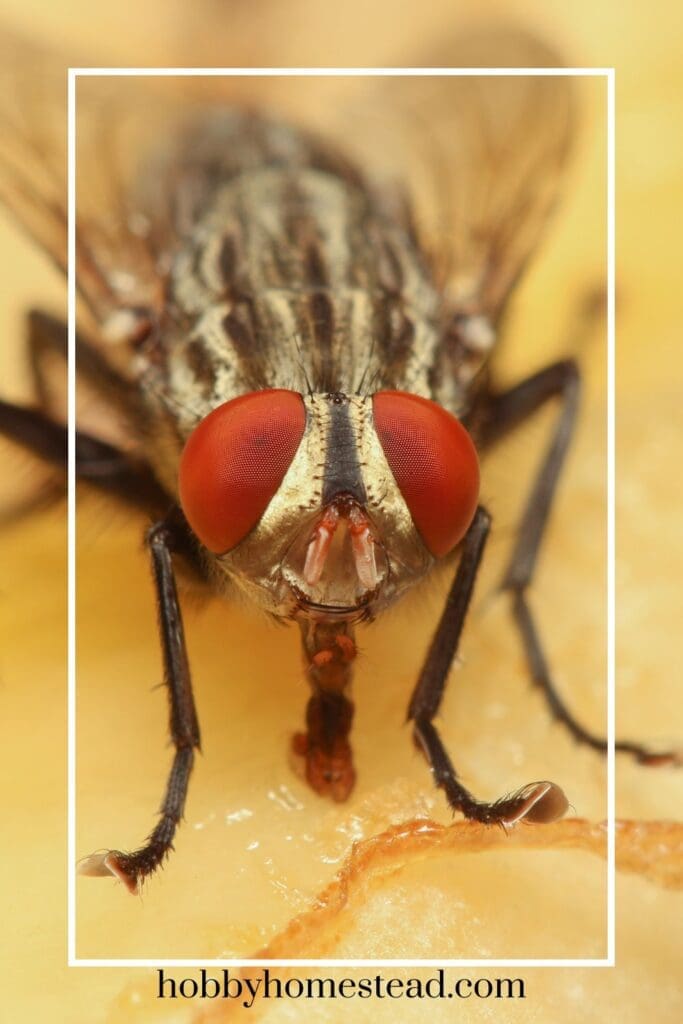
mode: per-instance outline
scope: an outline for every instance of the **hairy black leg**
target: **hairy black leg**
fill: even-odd
[[[178,824],[182,818],[195,750],[200,748],[200,733],[193,695],[182,621],[171,554],[187,547],[187,527],[179,510],[173,510],[166,519],[153,526],[147,533],[146,540],[151,554],[153,576],[157,598],[165,680],[168,690],[170,706],[170,732],[175,751],[158,822],[144,844],[132,853],[112,850],[103,855],[94,855],[81,862],[79,870],[82,874],[100,875],[110,873],[122,880],[131,893],[136,893],[139,883],[157,869],[173,848],[173,841]]]
[[[67,328],[65,323],[40,310],[30,310],[27,316],[27,348],[35,398],[40,409],[47,411],[52,406],[49,381],[50,375],[47,364],[47,357],[52,354],[59,356],[64,362],[63,374],[66,378],[67,346]],[[66,382],[65,378],[61,389],[65,390]]]
[[[46,411],[50,408],[49,370],[47,360],[50,355],[55,355],[67,362],[67,325],[61,320],[43,311],[33,309],[27,314],[27,329],[28,355],[35,393],[40,408]],[[76,367],[78,375],[129,412],[134,404],[134,387],[111,367],[98,350],[80,331],[76,343]]]
[[[544,695],[553,716],[565,726],[577,741],[604,753],[607,749],[607,741],[584,727],[573,715],[558,692],[544,654],[532,613],[527,600],[527,590],[531,584],[552,501],[572,435],[579,403],[580,379],[578,368],[572,359],[553,364],[505,392],[492,396],[482,432],[482,444],[491,443],[508,433],[551,398],[559,398],[562,403],[560,415],[548,448],[538,470],[525,506],[516,542],[501,584],[502,589],[511,592],[514,619],[519,629],[532,679]],[[673,752],[655,752],[638,743],[618,740],[615,746],[617,751],[629,754],[642,764],[655,765],[680,762],[680,754]]]
[[[11,439],[46,462],[62,467],[66,465],[67,443],[62,430],[43,415],[0,399],[0,434]],[[49,475],[27,494],[23,493],[19,483],[17,490],[8,501],[3,500],[0,510],[0,529],[9,526],[53,505],[65,496],[66,481],[59,472]]]
[[[175,507],[166,519],[153,526],[147,535],[157,594],[165,673],[171,704],[171,733],[176,750],[161,811],[161,819],[144,846],[131,855],[111,850],[107,855],[88,858],[80,865],[83,873],[112,873],[123,880],[131,892],[136,892],[138,881],[154,871],[170,850],[176,827],[182,815],[195,749],[199,747],[199,734],[170,551],[182,556],[200,577],[204,576],[194,541],[180,509]],[[169,499],[146,464],[132,462],[129,457],[106,442],[79,432],[76,436],[76,474],[101,489],[145,510],[168,508]],[[65,467],[67,431],[63,424],[56,423],[40,411],[0,401],[0,432],[41,458],[61,468]]]
[[[66,468],[67,428],[50,414],[50,369],[47,359],[52,354],[67,362],[67,326],[60,320],[36,309],[28,313],[28,351],[37,407],[31,407],[0,401],[0,433],[41,459],[60,468]],[[82,431],[76,430],[76,468],[78,477],[157,519],[165,513],[172,500],[156,480],[150,466],[144,460],[121,451],[114,446]],[[133,390],[130,384],[110,367],[97,349],[79,334],[77,345],[77,367],[79,374],[97,389],[130,411],[133,405]]]
[[[67,434],[65,426],[55,422],[46,414],[39,410],[0,400],[0,433],[44,461],[59,467],[66,467],[67,445]]]
[[[459,565],[442,614],[409,705],[407,718],[414,722],[414,736],[428,760],[437,786],[443,788],[451,806],[469,818],[486,823],[512,823],[523,818],[531,821],[548,822],[560,817],[567,809],[567,801],[561,789],[550,782],[533,783],[510,795],[491,803],[477,800],[460,782],[433,721],[440,707],[449,671],[456,652],[490,527],[490,515],[480,506],[464,540]]]
[[[66,487],[66,480],[63,472],[66,466],[66,430],[40,411],[5,402],[0,399],[0,433],[22,448],[31,452],[44,462],[56,467],[59,471],[45,476],[37,487],[33,487],[29,493],[21,493],[21,484],[8,501],[4,500],[0,509],[0,527],[5,528],[41,510],[46,509],[63,499]]]
[[[162,515],[170,505],[171,499],[155,478],[148,464],[125,453],[108,443],[81,431],[76,431],[76,476],[132,506],[156,517]],[[66,469],[67,442],[67,427],[56,422],[40,410],[5,402],[0,399],[0,433],[41,459],[59,468]]]

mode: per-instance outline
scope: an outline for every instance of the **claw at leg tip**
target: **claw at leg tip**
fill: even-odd
[[[522,820],[534,823],[547,824],[562,818],[570,806],[563,790],[557,785],[551,782],[544,781],[530,784],[518,793],[518,802],[514,810],[505,820],[505,824],[512,825]]]
[[[92,854],[78,861],[77,870],[80,875],[91,877],[114,877],[123,883],[127,890],[133,895],[138,893],[137,880],[124,870],[120,862],[120,851],[109,851]]]
[[[666,751],[648,750],[642,752],[637,758],[638,763],[648,767],[673,767],[678,768],[683,767],[683,750],[674,750]]]

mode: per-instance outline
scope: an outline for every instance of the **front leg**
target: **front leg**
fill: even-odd
[[[436,785],[443,789],[452,808],[460,811],[468,818],[487,823],[513,824],[523,818],[536,822],[551,822],[562,816],[569,805],[560,787],[548,781],[532,783],[512,794],[492,802],[479,801],[461,783],[433,722],[441,704],[449,672],[456,652],[490,527],[490,515],[481,505],[464,539],[459,565],[442,614],[409,705],[408,719],[414,722],[414,739],[423,751],[431,768]]]
[[[195,750],[200,748],[200,734],[193,694],[182,621],[172,561],[172,552],[186,550],[188,528],[178,509],[174,509],[166,519],[153,526],[147,533],[146,541],[151,553],[153,576],[157,598],[165,680],[168,690],[170,706],[170,732],[175,751],[158,822],[144,844],[131,854],[113,850],[85,858],[79,866],[79,873],[89,875],[113,875],[122,880],[131,893],[137,892],[139,883],[157,869],[173,848],[174,835],[183,813]]]

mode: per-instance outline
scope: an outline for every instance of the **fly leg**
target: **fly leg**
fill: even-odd
[[[176,751],[161,810],[161,819],[142,847],[131,854],[114,851],[86,858],[79,867],[82,874],[113,874],[122,880],[131,892],[136,892],[139,881],[154,871],[170,851],[176,827],[182,816],[195,750],[201,745],[171,555],[177,552],[201,578],[203,574],[186,522],[179,509],[175,507],[168,516],[149,530],[146,539],[152,558],[152,566],[158,605],[165,678],[170,698],[170,731]],[[79,476],[147,511],[152,507],[168,506],[168,498],[145,464],[133,465],[125,455],[109,444],[91,436],[76,433],[76,467]],[[66,457],[66,428],[39,411],[0,401],[0,432],[44,459],[62,467]]]
[[[0,399],[0,433],[14,444],[35,456],[45,464],[55,467],[58,472],[30,494],[17,498],[0,510],[0,525],[6,527],[27,516],[49,506],[63,498],[65,491],[65,477],[67,461],[67,432],[65,426],[55,421],[40,409],[27,407]]]
[[[28,315],[27,347],[34,393],[37,400],[37,407],[26,407],[0,400],[0,433],[35,455],[44,462],[61,469],[66,467],[66,431],[49,417],[49,396],[43,348],[40,341],[45,331],[40,319],[45,315],[36,312]],[[47,479],[37,491],[16,500],[7,507],[3,507],[0,519],[3,525],[8,525],[60,499],[64,493],[64,479],[61,473]],[[62,325],[62,343],[66,357],[66,328]],[[45,320],[57,323],[53,318],[45,316]]]
[[[58,467],[66,469],[67,449],[67,432],[65,426],[54,421],[46,414],[39,410],[0,400],[0,433],[21,447],[29,451],[42,460]]]
[[[25,406],[0,400],[0,433],[44,462],[65,471],[67,459],[67,427],[52,416],[49,358],[53,355],[67,362],[66,328],[63,322],[41,311],[33,310],[28,315],[28,350],[33,386],[37,402],[34,406]],[[76,470],[78,478],[86,481],[157,518],[163,515],[172,501],[156,480],[151,469],[145,461],[119,450],[107,442],[76,430]],[[108,366],[95,347],[79,336],[78,347],[79,372],[94,385],[125,407],[130,390],[127,382]],[[42,504],[47,496],[40,494],[3,515],[3,521],[10,521]],[[59,486],[47,498],[63,494],[63,487]]]
[[[154,525],[147,533],[146,542],[151,554],[153,576],[157,598],[165,680],[168,689],[170,708],[170,732],[175,751],[160,812],[160,820],[141,847],[130,853],[113,850],[85,858],[79,865],[80,873],[90,875],[113,875],[122,880],[131,893],[137,892],[138,884],[157,869],[173,848],[174,834],[183,815],[189,780],[193,765],[195,749],[200,749],[200,734],[193,694],[182,621],[171,554],[186,550],[188,528],[178,508],[174,509],[167,518]]]
[[[138,509],[160,516],[170,505],[170,498],[155,478],[150,467],[142,460],[135,459],[108,443],[83,432],[76,431],[76,476]],[[6,402],[0,399],[0,433],[45,462],[66,471],[67,449],[67,427],[57,422],[41,410]]]
[[[512,794],[490,803],[476,799],[461,783],[433,721],[441,705],[447,679],[456,652],[490,527],[490,515],[480,505],[464,540],[458,568],[408,709],[408,721],[413,720],[414,739],[422,749],[431,768],[436,785],[443,789],[452,808],[460,811],[468,818],[487,823],[511,824],[523,818],[537,822],[549,822],[561,817],[568,805],[562,789],[550,782],[532,783]]]
[[[516,543],[502,581],[502,589],[511,593],[513,615],[521,636],[532,680],[543,693],[553,716],[567,728],[575,740],[603,753],[607,750],[607,740],[585,728],[575,717],[558,692],[544,654],[534,619],[527,598],[553,498],[573,430],[579,401],[580,381],[578,368],[573,360],[565,360],[551,365],[507,391],[494,396],[487,410],[482,439],[484,445],[496,440],[519,424],[549,399],[559,397],[562,407],[555,431],[532,486],[522,517]],[[618,752],[629,754],[642,764],[653,765],[680,763],[680,754],[673,752],[655,752],[640,744],[629,741],[617,741],[615,747]]]
[[[49,359],[54,355],[66,364],[68,356],[66,323],[40,310],[33,309],[27,314],[28,336],[28,355],[36,399],[41,409],[47,413],[51,406]],[[77,352],[76,363],[79,377],[86,380],[107,397],[109,401],[113,400],[129,414],[135,397],[131,384],[110,366],[95,346],[79,332],[77,336],[76,347]]]
[[[353,705],[344,692],[350,684],[356,649],[351,626],[346,623],[329,623],[304,620],[300,624],[302,632],[303,650],[307,674],[313,686],[313,694],[309,700],[306,713],[306,733],[297,733],[293,739],[293,753],[305,758],[306,778],[310,786],[318,793],[339,802],[347,799],[355,784],[355,773],[349,737],[353,716]]]
[[[80,865],[81,874],[114,874],[134,893],[139,882],[154,871],[172,849],[175,832],[183,812],[195,751],[201,745],[171,554],[180,555],[203,578],[203,573],[189,528],[180,509],[176,507],[146,533],[146,542],[151,554],[153,576],[156,589],[165,678],[170,700],[170,729],[175,751],[158,823],[142,847],[130,854],[115,850],[86,858]],[[66,333],[62,323],[37,311],[29,316],[29,351],[36,395],[42,408],[31,408],[0,401],[0,432],[45,461],[62,469],[66,469],[67,427],[49,416],[50,395],[44,359],[51,353],[66,358]],[[76,476],[148,512],[168,509],[170,500],[146,463],[93,436],[77,430],[75,441]],[[82,342],[79,346],[79,368],[95,385],[120,398],[125,407],[126,382],[111,371],[95,349]]]

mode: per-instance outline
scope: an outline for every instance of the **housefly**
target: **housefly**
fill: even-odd
[[[573,359],[556,361],[510,389],[497,389],[489,366],[508,300],[554,205],[571,136],[572,104],[567,77],[428,77],[370,85],[368,105],[380,128],[368,150],[354,135],[348,147],[264,110],[238,105],[218,78],[212,97],[133,100],[132,82],[107,84],[108,100],[94,78],[80,88],[76,275],[83,310],[76,368],[85,386],[121,416],[136,445],[119,445],[79,419],[76,442],[77,476],[153,516],[146,537],[156,594],[174,754],[159,821],[138,850],[94,855],[81,862],[82,873],[117,876],[132,892],[162,864],[173,845],[200,736],[175,575],[180,566],[220,596],[237,589],[271,618],[298,624],[310,690],[303,731],[291,741],[314,791],[344,801],[354,786],[349,688],[357,656],[356,632],[451,557],[454,579],[408,707],[414,738],[452,809],[482,823],[549,822],[565,813],[567,801],[558,784],[535,781],[490,803],[463,786],[435,724],[490,530],[491,518],[479,498],[479,456],[551,399],[561,405],[551,442],[531,487],[502,587],[509,593],[533,679],[574,738],[600,751],[607,743],[577,722],[554,687],[527,595],[578,408],[580,377]],[[21,109],[5,115],[6,145],[0,181],[4,200],[60,266],[64,267],[63,141],[32,90]],[[44,399],[36,409],[0,402],[0,431],[45,460],[63,465],[66,431],[62,420]],[[507,41],[466,39],[439,64],[552,66],[556,59],[529,38]],[[47,358],[66,351],[64,325],[39,312],[29,318],[29,348],[38,397],[46,395]],[[404,147],[395,121],[379,110],[401,110],[423,144]],[[616,745],[646,764],[671,760],[630,742]],[[394,183],[403,178],[415,196]]]

